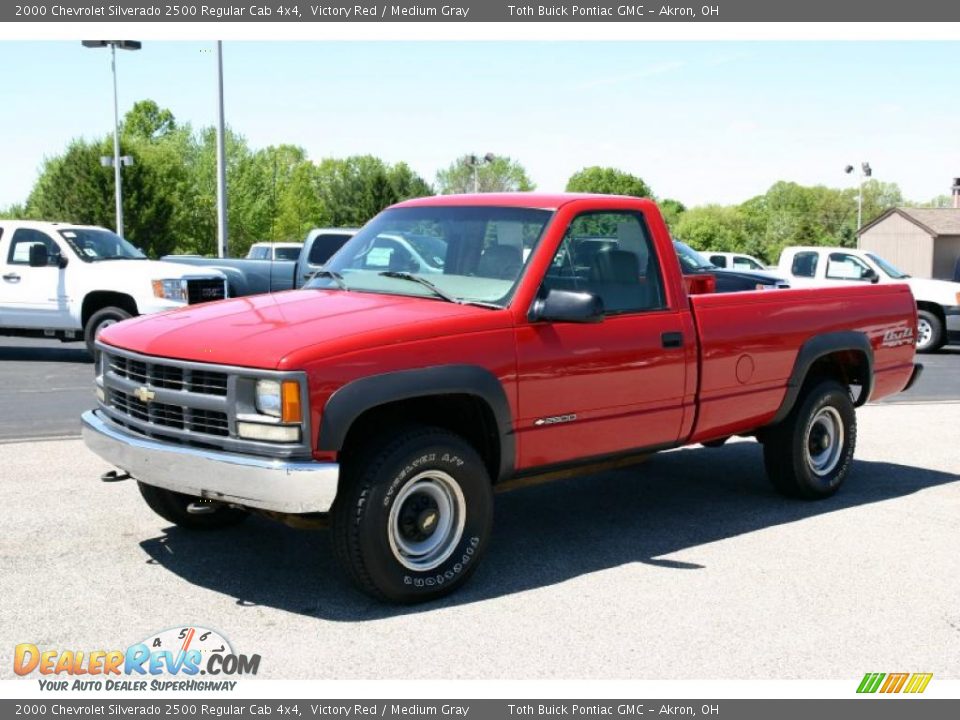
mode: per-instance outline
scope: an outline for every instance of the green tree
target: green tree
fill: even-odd
[[[734,206],[707,205],[689,209],[682,213],[672,230],[677,238],[685,242],[695,249],[703,251],[747,251],[748,241],[747,219],[742,211]]]
[[[137,101],[125,116],[122,125],[122,132],[125,137],[142,140],[161,140],[177,129],[177,125],[173,114],[169,109],[161,108],[152,99]]]
[[[391,167],[378,158],[368,155],[338,159],[328,158],[321,161],[317,167],[316,176],[319,195],[323,210],[330,223],[335,226],[360,226],[389,205],[408,198],[432,194],[430,186],[404,164]]]
[[[507,156],[492,155],[490,160],[476,156],[466,155],[456,160],[445,169],[439,171],[435,177],[439,194],[473,193],[475,188],[480,192],[499,192],[532,191],[535,187],[521,164]]]
[[[654,198],[652,191],[642,178],[611,167],[592,166],[582,169],[570,177],[566,186],[567,192],[579,192],[629,196],[645,198]]]
[[[658,204],[667,226],[672,229],[678,224],[681,216],[687,209],[685,205],[679,201],[667,198],[660,200]]]

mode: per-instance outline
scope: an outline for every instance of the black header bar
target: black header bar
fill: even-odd
[[[559,2],[527,3],[519,1],[455,0],[448,2],[386,2],[371,0],[356,2],[338,2],[283,0],[262,0],[258,2],[235,0],[175,0],[169,3],[144,0],[27,0],[22,4],[3,3],[0,7],[0,22],[327,22],[610,22],[614,23],[697,22],[960,22],[960,3],[940,0],[913,0],[909,3],[890,0],[714,0],[671,4],[651,2]]]

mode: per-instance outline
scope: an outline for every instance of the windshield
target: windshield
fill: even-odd
[[[708,261],[696,251],[681,241],[674,240],[674,245],[682,268],[686,271],[698,271],[716,269],[716,266]]]
[[[326,274],[315,277],[305,287],[330,288],[342,287],[333,274],[339,276],[343,289],[451,300],[457,302],[491,304],[502,307],[509,302],[531,251],[540,238],[553,211],[510,207],[423,207],[388,209],[376,217],[347,242],[325,265]]]
[[[82,260],[89,262],[120,259],[146,259],[145,255],[122,237],[108,230],[87,228],[75,228],[71,229],[59,230],[60,234]]]
[[[904,273],[880,257],[872,253],[866,253],[869,258],[878,266],[880,267],[885,274],[894,279],[903,279],[911,277],[908,274]]]

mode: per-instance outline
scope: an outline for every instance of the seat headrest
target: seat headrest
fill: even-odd
[[[607,249],[596,253],[591,264],[590,279],[601,282],[628,284],[639,284],[640,278],[639,258],[635,253],[617,249]]]

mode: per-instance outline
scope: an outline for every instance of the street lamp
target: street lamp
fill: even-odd
[[[473,168],[473,189],[474,193],[479,193],[478,168],[481,163],[490,164],[495,161],[495,154],[488,152],[481,158],[472,154],[467,157],[467,164]]]
[[[96,48],[111,47],[111,67],[113,79],[114,103],[114,153],[111,164],[114,168],[115,181],[116,231],[118,235],[124,236],[122,204],[121,166],[132,164],[132,158],[128,156],[120,157],[118,99],[116,65],[116,49],[135,51],[141,49],[142,45],[140,41],[126,40],[84,40],[81,45],[88,48]],[[108,165],[101,157],[101,164]]]
[[[859,231],[862,226],[863,200],[863,184],[865,179],[872,177],[872,169],[868,162],[862,162],[860,168],[859,182],[858,187],[858,205],[857,230]],[[845,168],[845,174],[852,174],[855,169],[853,165],[847,165]]]

